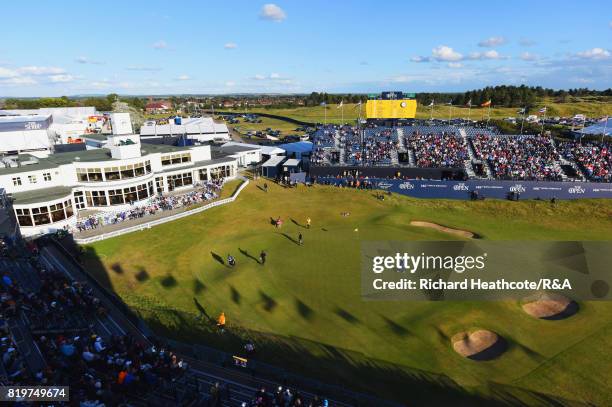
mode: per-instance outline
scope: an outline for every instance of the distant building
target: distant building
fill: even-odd
[[[146,104],[145,108],[145,112],[148,114],[162,114],[169,113],[172,109],[172,105],[170,102],[166,101],[158,101],[154,102],[150,102]]]
[[[140,134],[142,138],[157,137],[166,137],[183,136],[200,142],[230,140],[229,131],[225,123],[216,123],[211,117],[204,117],[200,118],[180,118],[176,120],[164,121],[162,125],[155,121],[148,121],[143,124],[140,129]]]

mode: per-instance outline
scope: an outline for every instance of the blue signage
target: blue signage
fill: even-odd
[[[518,195],[522,199],[547,199],[612,198],[612,183],[570,182],[505,181],[479,180],[457,181],[381,179],[370,178],[365,180],[372,184],[373,188],[419,198],[468,199],[472,199],[475,193],[480,197],[502,199],[507,199],[511,194]],[[321,184],[340,185],[347,185],[353,179],[326,177],[317,177],[316,182]]]

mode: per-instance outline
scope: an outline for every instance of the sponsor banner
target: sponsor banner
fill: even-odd
[[[43,120],[37,118],[34,120],[14,120],[0,121],[0,132],[21,131],[44,130],[48,129],[48,128],[52,122],[51,115],[49,117]]]
[[[566,182],[508,181],[479,180],[457,181],[427,180],[409,180],[381,179],[369,178],[368,180],[374,188],[420,198],[471,199],[475,197],[484,198],[506,199],[512,194],[520,199],[547,199],[612,198],[612,183]],[[320,177],[315,180],[323,184],[342,185],[347,186],[351,179],[343,178]]]
[[[362,241],[361,254],[361,284],[363,298],[369,300],[410,300],[415,301],[466,300],[470,301],[493,300],[518,300],[523,301],[553,299],[568,307],[567,301],[594,300],[612,300],[612,277],[609,272],[609,265],[612,260],[612,242],[606,241],[489,241],[473,239],[458,241]],[[563,306],[558,311],[563,312]]]

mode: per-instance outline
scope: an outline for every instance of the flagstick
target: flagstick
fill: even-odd
[[[607,123],[609,118],[610,117],[606,116],[604,127],[604,129],[602,133],[602,138],[601,142],[603,143],[604,139],[604,137],[606,134],[607,127]]]
[[[542,122],[542,129],[541,131],[543,137],[544,134],[544,124],[546,117],[546,110],[544,112],[544,116]],[[545,108],[546,109],[546,105]]]
[[[449,126],[451,122],[452,110],[452,104],[450,104],[449,107],[449,122],[448,120]]]
[[[521,128],[520,133],[522,136],[523,132],[523,128],[525,116],[526,108],[523,108],[522,115]]]
[[[487,126],[489,126],[490,118],[491,109],[492,103],[490,103],[489,106],[488,113]]]
[[[468,107],[468,125],[470,121],[471,109],[471,102]]]

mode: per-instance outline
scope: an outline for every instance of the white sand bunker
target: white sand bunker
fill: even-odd
[[[567,318],[575,314],[578,310],[578,304],[565,296],[557,293],[539,293],[524,300],[522,307],[525,312],[530,315],[537,318],[555,320]]]
[[[451,338],[453,349],[462,356],[475,360],[481,361],[494,359],[500,356],[507,348],[505,340],[494,332],[487,330],[479,329],[470,333],[466,332],[462,332],[455,335]]]
[[[430,228],[439,231],[446,233],[452,234],[464,238],[479,238],[475,233],[468,231],[459,229],[455,229],[443,226],[435,223],[423,221],[411,221],[409,225],[420,227]]]

